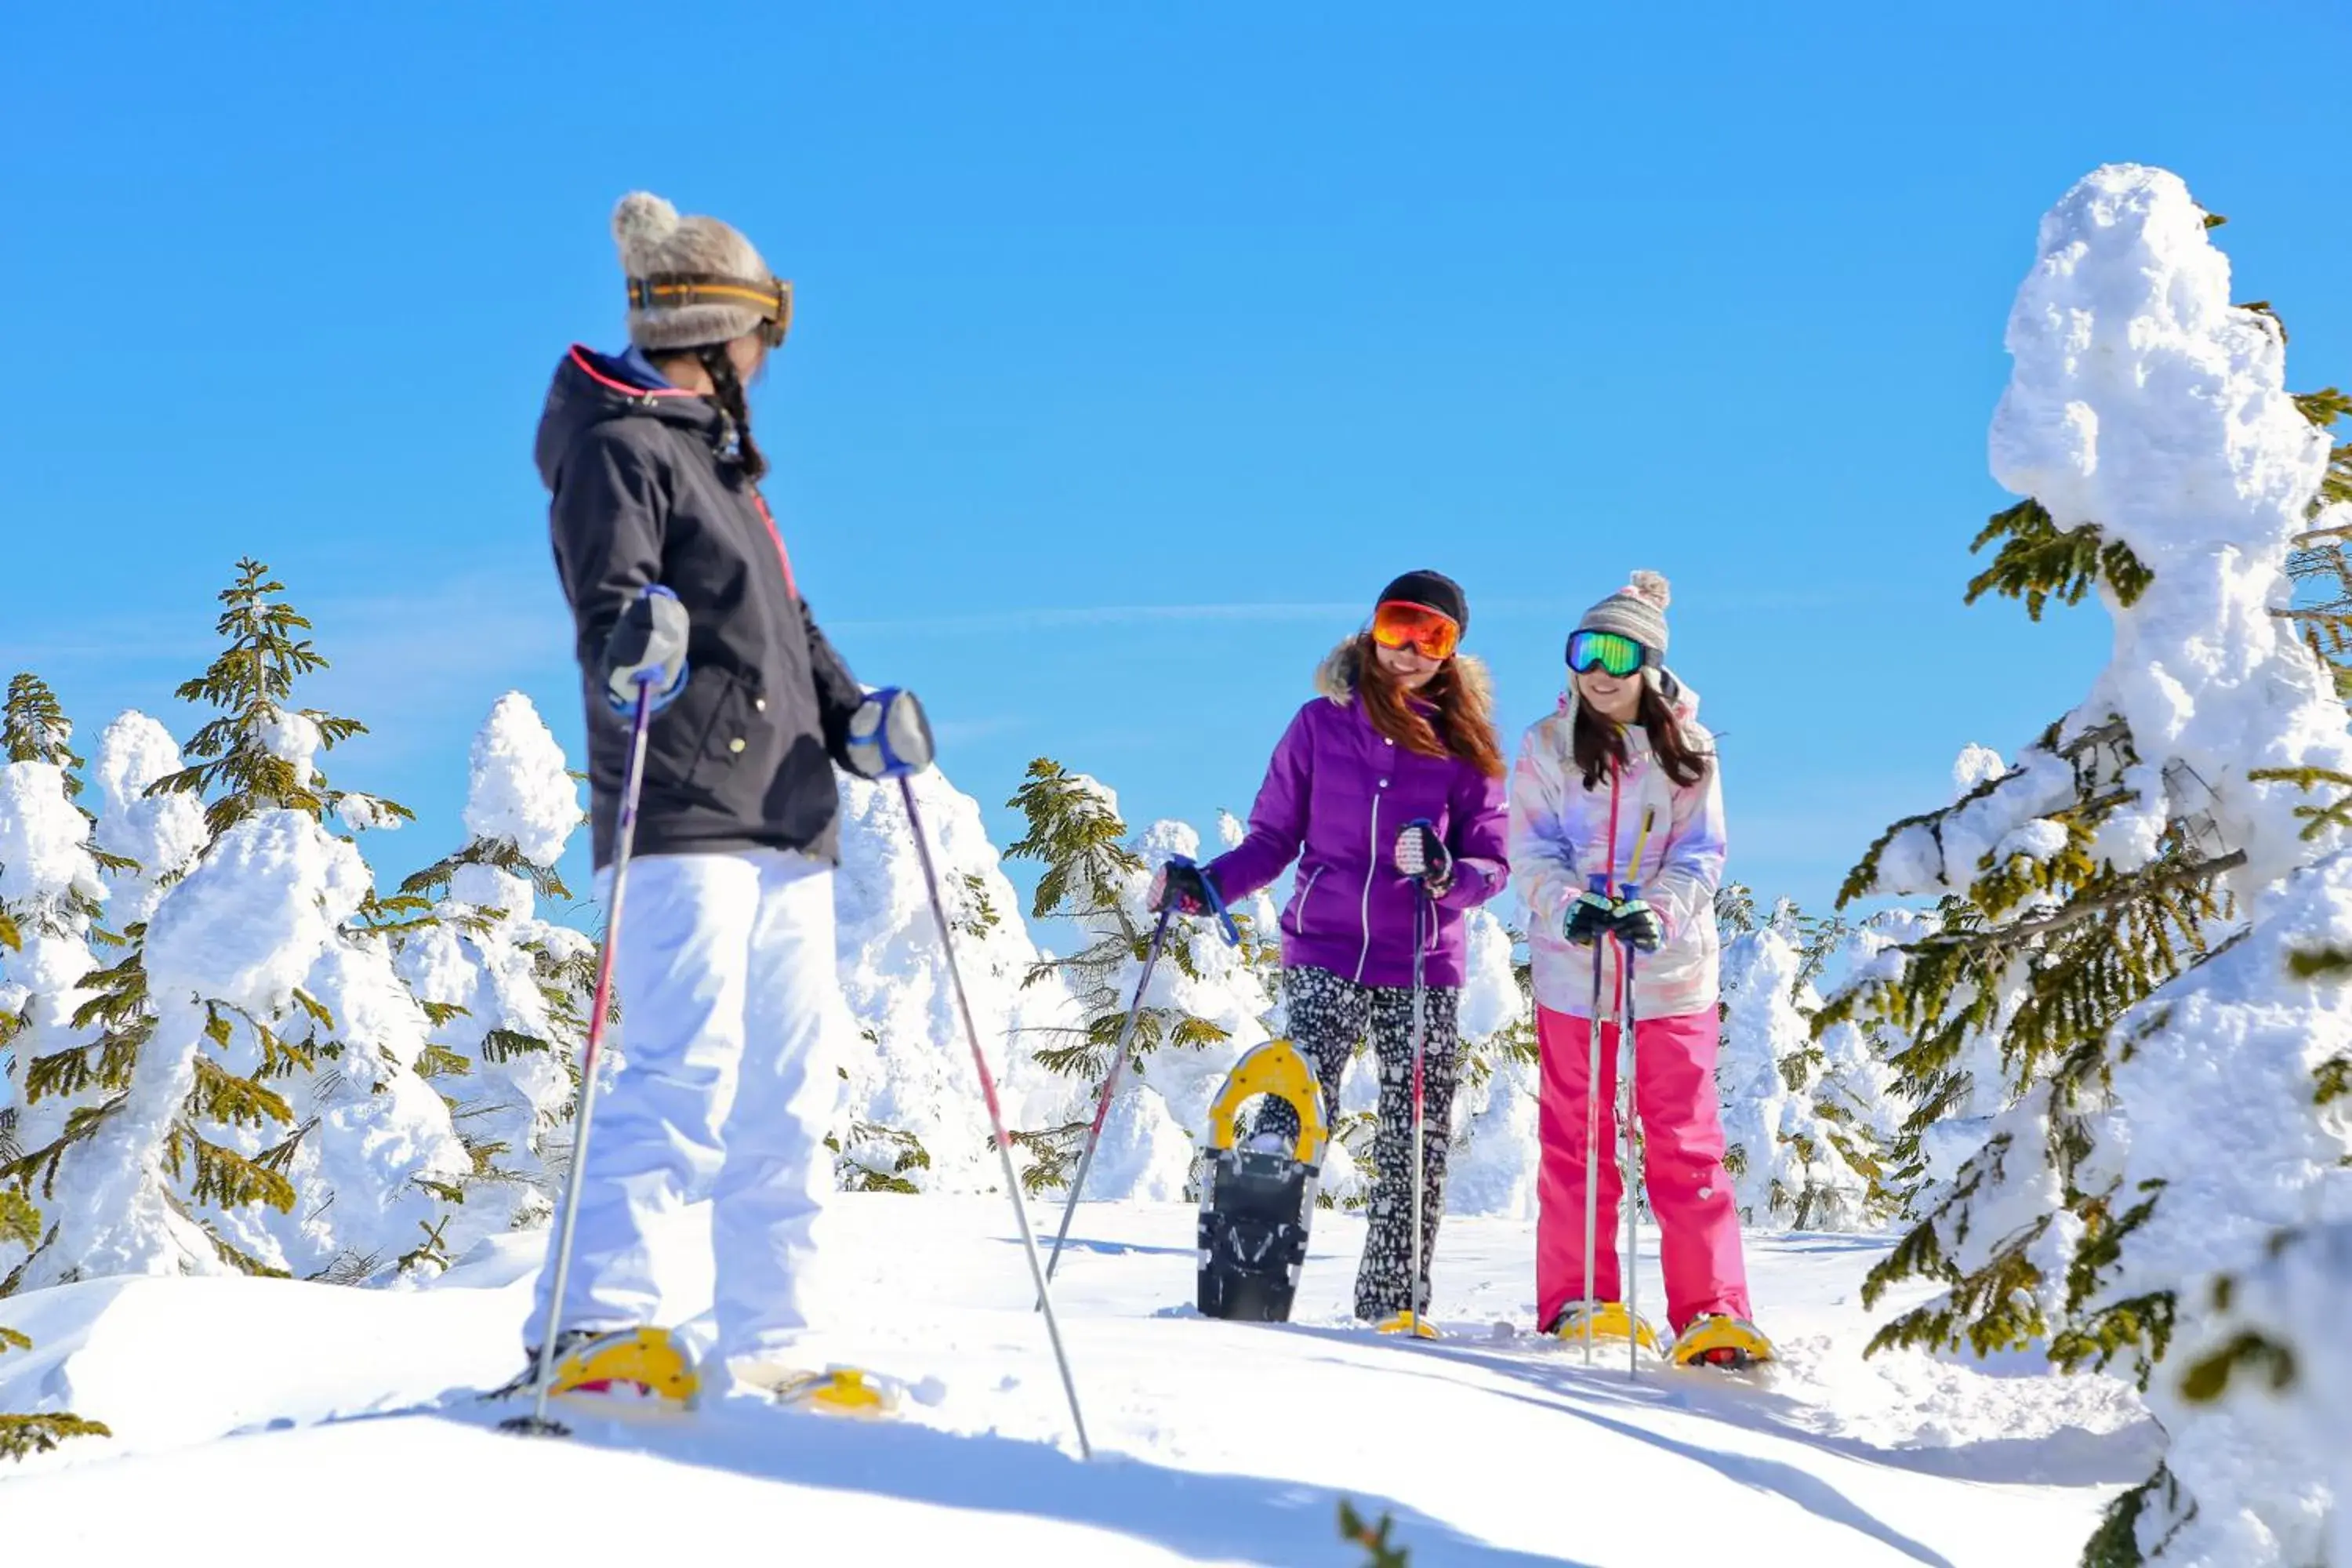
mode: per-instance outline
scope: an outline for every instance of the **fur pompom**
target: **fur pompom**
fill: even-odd
[[[653,269],[655,256],[679,226],[679,214],[668,201],[648,192],[634,192],[623,197],[613,213],[613,229],[625,271],[633,276],[641,276]]]
[[[1670,601],[1670,588],[1667,579],[1657,572],[1644,569],[1632,572],[1629,582],[1629,591],[1662,611],[1668,607]]]

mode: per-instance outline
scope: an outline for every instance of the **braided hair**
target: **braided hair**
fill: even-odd
[[[747,479],[757,483],[768,471],[768,463],[752,438],[749,408],[743,384],[725,343],[705,345],[695,352],[713,384],[715,403],[727,422],[735,454]]]

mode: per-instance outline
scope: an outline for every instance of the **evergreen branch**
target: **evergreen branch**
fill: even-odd
[[[2102,913],[2131,904],[2153,891],[2172,887],[2202,883],[2246,864],[2246,853],[2241,850],[2148,874],[2123,879],[2113,890],[2071,902],[2048,915],[2032,917],[2005,927],[1989,927],[1979,931],[1957,935],[1943,933],[1926,939],[1926,944],[1969,948],[2010,947],[2027,938],[2060,931]]]
[[[196,1112],[213,1121],[233,1126],[257,1127],[272,1122],[291,1122],[291,1108],[282,1097],[250,1079],[231,1073],[215,1061],[199,1053],[194,1059],[195,1083],[188,1100]]]
[[[102,1423],[63,1413],[33,1415],[0,1415],[0,1459],[21,1460],[31,1456],[52,1451],[63,1442],[78,1436],[112,1437],[110,1430]]]
[[[2071,605],[2079,603],[2096,583],[2107,582],[2123,605],[2131,606],[2154,577],[2123,541],[2105,541],[2097,524],[2087,523],[2062,532],[2042,503],[2030,498],[1994,516],[1971,543],[1972,553],[1998,539],[2003,542],[1991,564],[1969,582],[1964,602],[1972,605],[1988,592],[2022,600],[2030,618],[2039,621],[2049,600],[2054,597]]]

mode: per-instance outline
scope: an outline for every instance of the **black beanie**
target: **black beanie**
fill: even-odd
[[[1401,601],[1431,609],[1452,619],[1462,634],[1466,635],[1469,624],[1466,599],[1459,584],[1446,575],[1432,571],[1412,571],[1392,581],[1379,596],[1375,605]]]

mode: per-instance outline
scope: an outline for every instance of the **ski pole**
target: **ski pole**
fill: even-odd
[[[596,1098],[596,1073],[608,1011],[614,957],[622,930],[626,878],[644,773],[653,696],[652,681],[641,679],[635,709],[630,744],[615,830],[609,911],[594,983],[593,1006],[582,1057],[582,1079],[574,1140],[567,1172],[554,1258],[554,1276],[538,1353],[532,1414],[502,1423],[503,1428],[526,1433],[562,1436],[567,1429],[546,1415],[553,1362],[567,1286],[583,1173],[586,1160]]]
[[[1172,906],[1161,908],[1130,1005],[1120,1029],[1078,1165],[1046,1265],[1046,1279],[1051,1280],[1062,1251],[1126,1063],[1128,1053],[1152,975],[1159,961],[1174,912]],[[1045,1300],[1041,1293],[1038,1305],[1042,1309]]]
[[[1008,1192],[1069,1407],[1082,1459],[1091,1460],[1091,1447],[1084,1422],[1078,1395],[1048,1291],[1048,1283],[1027,1214],[993,1076],[988,1066],[954,953],[952,932],[908,772],[897,774],[961,1015],[985,1101]]]
[[[1606,938],[1601,936],[1593,942],[1591,1000],[1589,1015],[1588,1110],[1584,1167],[1585,1185],[1583,1270],[1584,1294],[1583,1320],[1585,1363],[1589,1368],[1593,1363],[1596,1306],[1595,1279],[1597,1263],[1598,1170],[1601,1112],[1599,1081],[1602,1058],[1602,1022],[1603,974]],[[1589,890],[1607,897],[1609,878],[1602,874],[1592,874],[1588,880]]]
[[[1619,941],[1622,971],[1622,1015],[1620,1026],[1620,1073],[1623,1103],[1620,1115],[1625,1152],[1626,1279],[1628,1313],[1633,1326],[1629,1338],[1629,1378],[1637,1378],[1641,1319],[1638,1310],[1638,1244],[1637,1219],[1644,1175],[1643,1150],[1638,1122],[1637,1067],[1636,950],[1631,942]],[[1629,900],[1638,897],[1638,884],[1624,883],[1624,897]]]
[[[1636,949],[1621,939],[1618,943],[1622,971],[1622,1015],[1620,1023],[1619,1071],[1621,1089],[1620,1134],[1625,1150],[1624,1205],[1626,1223],[1625,1281],[1629,1321],[1629,1378],[1637,1377],[1641,1321],[1638,1310],[1638,1215],[1643,1190],[1643,1163],[1638,1116],[1637,1013],[1635,993]],[[1654,819],[1654,808],[1645,809],[1629,868],[1628,879],[1621,883],[1623,901],[1638,900],[1643,854]]]
[[[1411,1278],[1405,1315],[1407,1331],[1415,1337],[1423,1337],[1426,1303],[1423,1292],[1423,1210],[1425,1144],[1424,1072],[1426,1033],[1424,961],[1426,949],[1436,934],[1436,916],[1428,879],[1451,879],[1454,858],[1430,818],[1418,818],[1408,824],[1399,837],[1396,852],[1397,869],[1413,881],[1413,957],[1412,969],[1411,1233]]]
[[[1409,1288],[1411,1333],[1418,1338],[1422,1332],[1426,1304],[1423,1294],[1423,1201],[1425,1131],[1423,1089],[1423,1068],[1426,1029],[1423,982],[1423,918],[1431,902],[1426,884],[1416,881],[1414,931],[1415,943],[1412,969],[1412,1153],[1411,1176],[1412,1273]]]
[[[1129,1047],[1154,970],[1162,952],[1174,911],[1171,905],[1161,908],[1139,981],[1108,1067],[1094,1116],[1046,1266],[1046,1279],[1051,1280],[1065,1244],[1127,1061]],[[1213,911],[1228,945],[1239,945],[1239,931],[1213,884],[1204,877],[1202,882],[1210,898]],[[1168,865],[1192,867],[1194,863],[1187,856],[1171,856]]]

